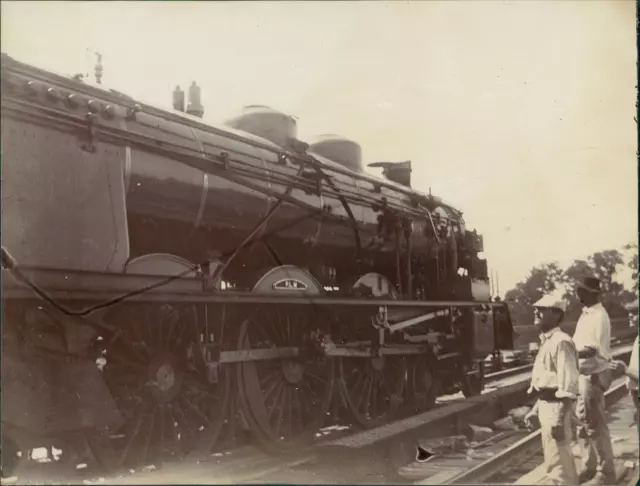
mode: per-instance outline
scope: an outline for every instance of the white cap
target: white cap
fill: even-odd
[[[551,308],[556,308],[565,312],[568,306],[568,304],[566,300],[562,298],[558,298],[557,296],[549,295],[545,295],[532,306],[536,307]]]

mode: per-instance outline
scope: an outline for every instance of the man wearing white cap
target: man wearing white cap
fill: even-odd
[[[533,409],[537,412],[541,428],[541,437],[546,471],[544,484],[578,485],[578,477],[571,448],[572,430],[572,406],[578,395],[578,380],[579,376],[577,351],[570,336],[560,329],[559,325],[563,318],[567,305],[565,301],[556,299],[551,296],[546,296],[534,304],[535,312],[534,323],[540,331],[541,344],[533,366],[531,384],[528,393],[536,395],[538,400]],[[530,413],[527,420],[531,418]]]
[[[573,340],[578,351],[580,371],[579,387],[580,391],[576,411],[580,423],[579,436],[582,440],[582,458],[579,470],[581,483],[588,480],[590,485],[614,484],[616,479],[613,450],[605,412],[605,393],[612,383],[612,374],[609,369],[611,358],[610,342],[611,338],[611,327],[608,313],[600,301],[600,281],[593,277],[587,277],[577,283],[577,295],[583,306],[582,313],[576,325]]]

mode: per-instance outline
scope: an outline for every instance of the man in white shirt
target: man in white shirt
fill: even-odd
[[[542,484],[578,485],[578,477],[571,447],[572,431],[572,406],[577,398],[579,391],[578,381],[579,377],[577,352],[570,336],[562,331],[559,326],[567,306],[563,300],[558,301],[550,296],[545,296],[534,305],[535,311],[534,322],[540,332],[541,345],[537,354],[532,371],[531,384],[528,392],[538,397],[535,407],[525,418],[528,423],[537,412],[541,428],[541,436],[545,465],[545,479]]]
[[[580,369],[579,387],[580,391],[576,411],[580,424],[577,431],[583,445],[580,472],[580,482],[589,481],[590,485],[612,484],[616,478],[612,445],[605,413],[605,403],[604,394],[611,384],[612,376],[609,367],[611,356],[610,344],[611,336],[611,327],[608,314],[600,301],[600,282],[597,278],[586,277],[577,285],[577,295],[584,307],[576,326],[573,338],[578,353]]]

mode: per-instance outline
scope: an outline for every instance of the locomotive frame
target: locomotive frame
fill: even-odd
[[[3,248],[3,443],[34,444],[43,437],[71,444],[85,443],[104,467],[131,466],[197,451],[207,452],[226,436],[235,436],[238,421],[271,450],[288,450],[309,442],[334,408],[348,412],[353,423],[366,428],[433,407],[437,393],[457,386],[468,397],[483,389],[483,359],[497,348],[512,347],[512,327],[507,304],[473,299],[473,285],[487,287],[486,267],[477,271],[477,236],[460,228],[461,214],[437,199],[396,183],[353,172],[319,154],[308,154],[309,146],[289,135],[280,146],[251,134],[216,129],[197,120],[136,103],[130,98],[25,65],[3,55],[2,84],[3,143],[13,165],[30,146],[18,138],[19,131],[39,137],[47,150],[76,139],[79,145],[63,149],[66,159],[78,157],[89,164],[117,160],[125,165],[122,173],[105,163],[109,191],[121,176],[125,193],[109,193],[122,198],[123,213],[95,203],[96,217],[113,217],[115,237],[106,259],[104,250],[113,235],[99,233],[94,240],[89,228],[74,226],[77,234],[63,240],[52,232],[58,228],[39,215],[20,240],[15,217],[30,208],[29,201],[9,202],[9,244]],[[186,227],[164,222],[159,212],[184,211],[183,201],[190,201],[192,223],[185,240],[196,247],[210,236],[206,211],[210,184],[219,178],[266,197],[267,205],[258,214],[242,208],[250,222],[234,233],[246,221],[224,214],[229,240],[211,256],[205,247],[189,255],[171,251],[172,236]],[[164,210],[155,199],[167,185],[154,189],[146,170],[161,170],[166,161],[203,173],[203,192],[164,193],[180,201]],[[176,140],[175,132],[161,140],[159,119],[194,136],[190,147]],[[479,279],[447,273],[462,254],[470,255],[467,269]],[[258,246],[272,260],[270,266],[245,271]],[[211,152],[203,134],[209,133],[241,151],[234,153],[226,147]],[[154,162],[132,169],[132,152],[158,155]],[[447,232],[440,229],[435,207],[445,207]],[[436,240],[435,258],[418,247]],[[252,165],[243,150],[258,151],[258,165]],[[132,127],[138,117],[152,117],[154,123]],[[77,162],[70,162],[68,177],[78,177]],[[39,171],[46,152],[32,156]],[[376,215],[366,230],[365,211]],[[453,242],[440,262],[441,245]],[[80,215],[77,202],[68,205],[72,214]],[[307,232],[302,246],[289,246]],[[51,236],[49,248],[42,240],[32,236]],[[290,229],[305,220],[305,231]],[[425,238],[414,228],[422,221]],[[456,242],[471,246],[464,254]],[[247,194],[236,189],[237,202]],[[343,294],[334,298],[336,282]],[[128,246],[137,241],[137,253]]]

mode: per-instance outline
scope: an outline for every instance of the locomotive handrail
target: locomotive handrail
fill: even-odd
[[[258,176],[259,180],[286,185],[293,181],[296,185],[296,189],[311,191],[315,191],[315,186],[302,177],[292,178],[285,174],[277,174],[281,178],[271,176],[265,178],[264,173],[247,170],[248,165],[244,161],[237,159],[222,160],[219,155],[201,152],[192,148],[168,141],[163,141],[160,149],[155,138],[143,134],[105,125],[93,125],[97,133],[103,135],[105,139],[119,143],[126,142],[136,146],[140,146],[152,152],[160,152],[172,155],[175,161],[206,173],[224,177],[230,180],[234,180],[226,169],[225,164],[231,161],[243,166],[248,179]],[[86,122],[83,118],[65,113],[54,109],[37,106],[38,110],[43,113],[26,113],[3,103],[3,107],[5,115],[13,110],[24,116],[44,118],[54,118],[58,125],[62,121],[76,129],[86,127]],[[331,185],[327,185],[323,190],[329,197],[344,198],[351,202],[367,204],[371,206],[379,206],[382,202],[374,198],[370,198],[360,192],[355,193],[345,188],[341,188],[335,192],[330,190]],[[431,219],[430,209],[422,206],[418,209],[407,206],[400,206],[391,201],[386,200],[385,204],[390,208],[420,218],[424,217],[426,212],[427,219]],[[310,161],[301,161],[300,156],[296,157],[301,165],[307,164],[319,170],[327,169],[309,155]],[[243,179],[242,184],[264,194],[269,194],[268,190]],[[296,205],[303,206],[301,202],[290,196],[278,194],[277,197]],[[323,209],[308,207],[307,209],[319,215],[324,215]],[[326,217],[342,222],[341,218],[327,214]],[[31,105],[28,103],[12,100],[16,104]],[[235,168],[236,172],[243,176],[242,169]],[[172,146],[177,150],[173,151],[168,146]],[[211,164],[216,164],[214,172]],[[191,153],[179,153],[185,151]]]
[[[405,308],[472,307],[507,308],[507,302],[473,301],[457,301],[453,300],[433,301],[351,298],[303,295],[298,293],[280,294],[258,292],[218,291],[203,292],[200,279],[180,279],[168,284],[166,289],[152,289],[145,292],[146,298],[153,301],[162,301],[170,296],[200,303],[247,304],[307,304],[327,306],[383,306]],[[163,281],[166,277],[80,271],[56,270],[30,267],[20,267],[21,272],[32,280],[37,280],[39,286],[54,294],[60,293],[65,300],[95,300],[119,294],[128,288],[135,289]],[[2,269],[2,286],[3,298],[16,295],[28,290],[6,269]],[[140,300],[141,295],[134,296],[129,300]]]
[[[491,301],[482,241],[465,228],[461,212],[438,199],[386,178],[363,173],[358,144],[340,139],[314,146],[298,140],[290,118],[282,125],[272,110],[247,113],[217,128],[189,115],[139,104],[135,99],[2,57],[1,109],[7,137],[11,139],[11,189],[29,197],[9,197],[11,226],[19,227],[25,215],[32,217],[26,234],[12,231],[2,250],[1,290],[18,366],[24,361],[36,371],[15,380],[18,399],[26,389],[28,401],[60,413],[60,432],[37,421],[25,424],[27,432],[54,442],[76,428],[78,409],[89,441],[95,428],[118,434],[113,453],[98,457],[109,434],[90,446],[98,462],[135,466],[162,460],[167,450],[208,451],[227,434],[226,426],[240,406],[246,425],[261,444],[285,450],[311,439],[335,404],[365,428],[416,408],[432,407],[440,388],[461,388],[466,397],[482,392],[485,355],[513,341],[508,303]],[[13,417],[24,421],[23,403],[15,398]],[[357,156],[357,167],[350,168],[339,152]],[[64,385],[64,394],[49,393],[49,386]],[[51,375],[48,368],[60,358],[65,362]],[[172,419],[176,434],[164,430],[166,419]],[[58,238],[60,227],[68,228],[69,238]],[[32,178],[33,167],[49,177]],[[142,430],[149,434],[144,442],[136,440]],[[357,388],[365,377],[369,391]],[[449,300],[395,300],[399,299],[442,298]],[[59,353],[39,359],[48,349]],[[195,82],[191,98],[198,101]],[[375,386],[376,406],[370,409]]]

